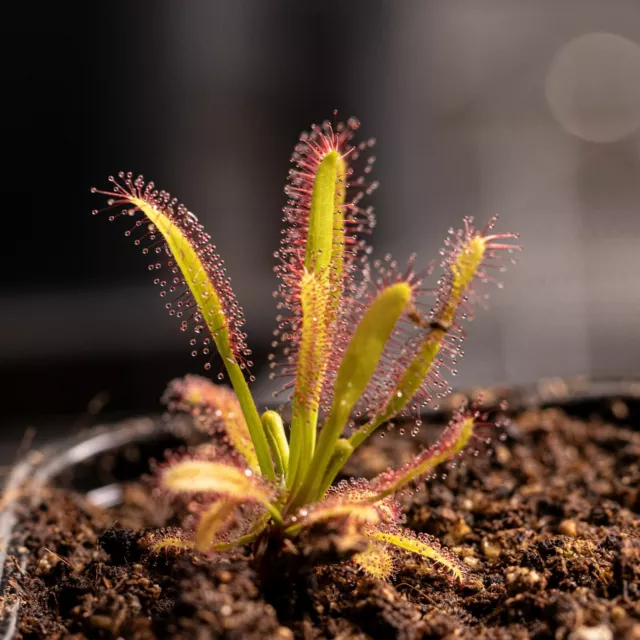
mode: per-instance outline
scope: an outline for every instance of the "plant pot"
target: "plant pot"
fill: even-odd
[[[162,458],[165,450],[181,445],[194,437],[183,424],[180,429],[160,419],[136,419],[110,426],[100,426],[62,440],[40,451],[32,451],[16,465],[6,481],[0,516],[0,584],[5,603],[5,617],[0,627],[0,638],[9,639],[14,636],[21,599],[13,596],[12,577],[25,566],[24,549],[14,548],[13,537],[20,527],[20,514],[24,506],[25,490],[36,503],[39,490],[46,486],[60,487],[82,493],[93,503],[107,507],[117,504],[121,498],[121,483],[133,480],[148,472],[150,460]],[[542,381],[535,385],[516,389],[502,388],[487,389],[484,393],[488,402],[508,398],[510,412],[517,413],[529,406],[560,407],[573,416],[587,418],[595,415],[608,422],[628,425],[640,431],[640,383],[631,381],[554,380]],[[442,421],[445,414],[440,412],[427,416],[432,421]],[[17,562],[8,562],[9,557],[17,558]]]
[[[12,545],[12,538],[20,522],[18,508],[26,489],[35,500],[39,490],[45,486],[55,486],[69,489],[85,494],[93,503],[107,507],[118,503],[121,498],[121,483],[132,480],[149,471],[149,462],[154,459],[161,459],[166,450],[185,444],[185,438],[178,435],[180,431],[160,419],[133,419],[114,425],[97,426],[56,442],[40,451],[33,450],[17,463],[8,477],[3,488],[3,498],[0,513],[0,587],[2,595],[10,591],[11,575],[25,565],[24,551]],[[19,608],[19,600],[6,610],[5,618],[0,624],[0,638],[7,640],[13,637]],[[18,558],[17,564],[7,562],[9,555]]]

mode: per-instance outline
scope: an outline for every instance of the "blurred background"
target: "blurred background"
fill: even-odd
[[[248,321],[249,342],[255,354],[259,401],[268,403],[271,391],[264,367],[274,324],[272,253],[278,245],[288,159],[299,132],[339,111],[342,117],[358,116],[363,135],[377,137],[375,176],[382,184],[371,200],[380,221],[372,239],[378,256],[388,251],[401,261],[417,250],[425,263],[436,255],[448,228],[470,213],[481,220],[499,212],[503,230],[520,230],[526,249],[519,264],[506,274],[504,291],[493,290],[491,309],[471,324],[457,385],[531,382],[543,376],[637,376],[640,372],[640,8],[639,0],[402,0],[307,1],[252,0],[156,2],[90,2],[40,7],[40,21],[3,21],[3,41],[28,43],[35,63],[32,69],[9,63],[17,83],[13,95],[28,96],[22,114],[3,120],[4,133],[17,141],[24,168],[0,175],[5,223],[0,262],[0,370],[3,401],[2,455],[6,459],[29,425],[48,437],[102,419],[159,410],[158,399],[168,379],[189,372],[203,372],[204,359],[191,357],[187,338],[164,310],[142,255],[123,235],[126,226],[90,216],[97,203],[88,187],[105,187],[107,176],[121,169],[139,172],[179,197],[203,221],[225,259]]]

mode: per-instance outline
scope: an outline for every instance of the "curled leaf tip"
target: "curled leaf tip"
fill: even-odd
[[[243,368],[249,366],[248,358],[250,354],[243,329],[244,317],[233,292],[222,260],[217,254],[209,236],[193,213],[164,190],[158,190],[153,182],[146,182],[142,176],[121,172],[118,177],[110,177],[111,190],[92,190],[108,197],[107,208],[111,221],[119,217],[130,219],[132,223],[125,235],[134,237],[134,243],[142,248],[142,253],[150,258],[149,270],[155,274],[154,283],[160,287],[160,297],[168,299],[165,304],[170,314],[181,320],[181,331],[192,328],[197,337],[191,341],[194,347],[199,340],[202,353],[209,356],[214,342],[223,358],[231,357]]]
[[[354,555],[351,560],[355,564],[366,574],[375,579],[385,581],[393,578],[396,572],[396,565],[393,554],[383,545],[372,542],[365,550]]]
[[[134,225],[124,234],[136,236],[135,244],[144,244],[143,254],[153,257],[148,269],[159,272],[154,282],[161,286],[161,298],[169,295],[172,299],[165,304],[170,314],[182,319],[180,329],[186,332],[191,326],[196,336],[190,341],[193,347],[202,339],[202,353],[208,356],[215,345],[233,385],[244,413],[262,473],[272,479],[275,474],[266,439],[255,404],[248,389],[245,373],[253,365],[249,358],[251,352],[247,347],[243,313],[235,298],[223,262],[216,252],[214,245],[195,215],[166,191],[158,190],[152,182],[146,183],[142,176],[134,177],[132,173],[119,173],[119,179],[110,176],[112,191],[93,191],[108,196],[108,209],[121,210],[109,216],[111,221],[118,216],[134,217]],[[211,369],[211,362],[206,362],[205,369]],[[192,355],[197,355],[199,350],[193,349]],[[217,376],[222,379],[222,372]]]
[[[442,546],[436,538],[427,534],[419,533],[393,525],[384,524],[367,528],[366,535],[375,542],[381,544],[398,559],[398,563],[406,562],[407,555],[411,554],[425,562],[426,566],[443,575],[452,578],[458,582],[464,583],[469,579],[469,569],[450,551]]]

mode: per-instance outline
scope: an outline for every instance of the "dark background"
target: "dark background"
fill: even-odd
[[[400,261],[416,250],[425,262],[436,256],[447,229],[469,213],[483,219],[498,211],[503,229],[520,230],[526,247],[521,263],[507,274],[505,291],[495,291],[490,312],[480,314],[471,331],[457,384],[525,383],[543,376],[637,376],[640,372],[640,137],[640,6],[636,0],[521,1],[505,0],[443,0],[287,2],[260,0],[91,2],[33,8],[33,16],[2,23],[5,54],[4,109],[18,108],[3,118],[4,156],[10,168],[0,176],[3,207],[0,282],[0,382],[3,397],[2,444],[7,453],[30,424],[48,437],[100,419],[159,410],[158,399],[167,380],[190,371],[202,372],[203,360],[190,358],[187,339],[165,312],[139,251],[122,235],[126,226],[90,216],[98,203],[88,187],[105,187],[107,176],[122,169],[140,172],[177,196],[200,216],[225,259],[248,320],[249,341],[256,354],[256,394],[267,402],[271,391],[263,369],[273,326],[273,251],[277,246],[289,155],[299,132],[339,111],[342,117],[358,116],[364,136],[377,137],[375,177],[382,185],[372,199],[379,221],[373,241],[379,256],[390,250]],[[556,54],[573,39],[592,33],[612,33],[602,51],[598,37],[568,66],[558,68]],[[549,104],[565,105],[564,128],[553,114]]]

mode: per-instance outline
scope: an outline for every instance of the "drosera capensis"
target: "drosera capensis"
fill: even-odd
[[[233,390],[195,375],[171,382],[164,398],[170,411],[191,414],[212,436],[211,444],[194,452],[172,456],[157,472],[164,490],[194,502],[195,521],[178,536],[158,534],[151,548],[208,553],[253,543],[270,528],[291,539],[314,525],[328,521],[348,524],[369,542],[353,559],[363,571],[377,578],[391,578],[402,557],[414,557],[461,583],[469,577],[462,562],[434,538],[403,528],[404,514],[394,496],[465,451],[488,416],[475,408],[460,408],[436,443],[399,469],[391,469],[371,480],[334,481],[349,458],[372,434],[395,419],[417,430],[422,410],[451,391],[444,377],[462,356],[463,323],[487,297],[483,284],[498,284],[494,278],[520,248],[513,233],[495,233],[496,216],[481,228],[469,217],[445,239],[435,291],[426,287],[434,269],[415,272],[413,255],[404,268],[389,256],[371,261],[367,238],[376,223],[372,209],[361,202],[378,186],[368,178],[375,160],[370,152],[375,140],[354,141],[360,123],[352,117],[345,123],[316,125],[301,135],[292,155],[283,212],[284,232],[274,269],[279,279],[277,325],[270,364],[272,377],[282,377],[292,420],[285,425],[279,411],[270,410],[260,415],[249,389],[252,362],[241,309],[233,293],[222,259],[195,215],[165,191],[129,172],[110,178],[110,189],[92,191],[106,195],[109,220],[123,217],[130,222],[126,232],[151,260],[149,265],[169,313],[179,319],[181,331],[193,331],[192,353],[207,355],[207,371],[216,352]]]

